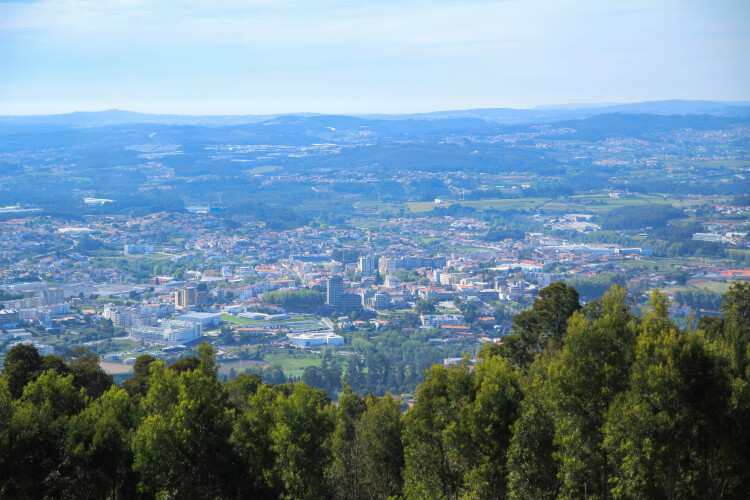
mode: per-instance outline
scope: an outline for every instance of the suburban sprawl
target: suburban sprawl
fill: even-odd
[[[4,166],[0,195],[7,206],[0,210],[0,254],[2,355],[19,343],[33,344],[42,353],[63,355],[82,345],[100,357],[102,368],[120,380],[131,375],[136,357],[146,353],[171,363],[191,355],[203,340],[214,345],[224,379],[253,371],[274,382],[299,379],[337,394],[343,379],[358,392],[402,394],[405,402],[433,363],[454,364],[512,333],[513,317],[532,306],[542,289],[560,281],[574,286],[583,304],[597,299],[615,284],[625,288],[630,309],[641,315],[656,288],[669,302],[669,316],[682,325],[721,311],[722,295],[734,280],[750,280],[750,160],[747,149],[750,125],[739,106],[738,116],[606,113],[560,120],[533,116],[530,124],[510,123],[498,116],[389,119],[316,116],[272,118],[259,123],[226,126],[193,124],[89,123],[50,124],[45,136],[22,121],[0,142],[0,159]]]

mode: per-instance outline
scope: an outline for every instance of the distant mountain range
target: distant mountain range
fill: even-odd
[[[700,114],[724,117],[750,118],[750,102],[726,102],[698,100],[665,100],[625,104],[570,104],[539,106],[533,109],[494,108],[462,110],[453,110],[406,114],[362,114],[353,116],[370,120],[418,120],[422,121],[476,119],[502,124],[534,124],[587,118],[598,115],[616,113],[627,114],[692,115]],[[140,124],[186,125],[209,127],[219,127],[267,122],[286,116],[300,117],[331,116],[308,113],[265,115],[192,115],[148,114],[119,110],[108,110],[96,112],[79,112],[64,114],[24,116],[0,116],[0,127],[6,130],[10,129],[34,131],[97,127],[113,125]]]

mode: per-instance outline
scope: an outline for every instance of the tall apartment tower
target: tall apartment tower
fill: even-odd
[[[343,278],[340,276],[333,276],[327,280],[326,301],[327,305],[340,305],[343,294]]]
[[[175,307],[184,309],[191,307],[196,306],[198,302],[198,293],[196,287],[188,287],[179,289],[174,292],[175,303]]]
[[[359,273],[366,276],[371,275],[375,272],[376,268],[376,259],[372,256],[362,256],[359,258],[358,269]]]

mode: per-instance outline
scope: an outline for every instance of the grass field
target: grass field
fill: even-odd
[[[548,198],[519,198],[517,199],[489,199],[462,201],[456,201],[455,203],[460,205],[474,208],[478,210],[490,210],[525,209],[535,208],[548,200]]]
[[[265,165],[264,166],[260,166],[249,169],[244,171],[244,173],[253,175],[258,174],[266,173],[281,169],[281,166]]]
[[[428,212],[432,210],[437,207],[448,207],[454,203],[449,202],[438,204],[433,203],[435,202],[408,202],[407,206],[410,212],[415,213],[419,213]]]
[[[311,366],[320,366],[322,359],[316,354],[300,351],[289,354],[270,354],[265,356],[265,361],[271,364],[281,366],[286,376],[300,376],[306,367]]]
[[[221,316],[221,320],[236,324],[245,324],[256,325],[265,322],[260,320],[252,320],[233,315],[232,314],[222,313]]]
[[[693,286],[696,288],[703,288],[720,294],[724,294],[730,287],[730,283],[726,281],[708,281]]]
[[[275,324],[293,323],[301,321],[314,321],[319,319],[317,316],[313,315],[294,316],[290,318],[281,320],[274,320],[270,321],[266,320],[253,320],[229,314],[222,313],[221,320],[236,324],[260,326]]]
[[[272,364],[266,361],[250,360],[237,360],[235,361],[225,362],[221,362],[219,369],[219,374],[224,375],[228,375],[231,369],[241,372],[250,367],[256,367],[260,368]]]
[[[404,206],[401,204],[376,201],[359,201],[352,206],[356,213],[357,210],[368,211],[375,210],[379,214],[395,214]]]
[[[565,200],[552,200],[539,207],[543,210],[565,212],[600,213],[627,206],[637,206],[651,204],[669,204],[680,208],[698,206],[709,203],[726,201],[727,197],[707,197],[698,199],[688,198],[680,198],[658,195],[643,195],[635,197],[612,198],[605,194],[598,194],[594,195],[581,195],[573,196]]]

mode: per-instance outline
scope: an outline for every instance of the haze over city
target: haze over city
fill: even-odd
[[[0,114],[42,114],[111,109],[180,114],[259,114],[301,112],[338,113],[389,113],[499,107],[527,108],[545,104],[631,102],[670,99],[750,100],[750,3],[736,0],[703,1],[563,2],[548,0],[500,1],[381,1],[361,2],[280,0],[188,2],[128,0],[91,2],[77,0],[7,1],[0,1]]]

